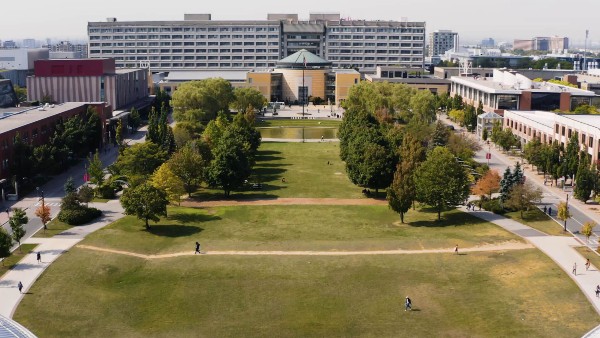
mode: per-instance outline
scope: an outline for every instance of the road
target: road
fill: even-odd
[[[481,150],[477,152],[474,158],[477,162],[484,163],[488,163],[486,156],[488,152],[492,155],[488,162],[491,169],[495,169],[502,176],[507,167],[514,168],[515,161],[497,149],[491,143],[487,145],[474,134],[469,133],[467,131],[451,121],[444,115],[440,118],[444,123],[454,125],[456,133],[467,133],[474,139],[477,139],[481,146]],[[556,213],[559,203],[566,200],[568,193],[570,202],[572,201],[572,192],[565,191],[563,196],[557,195],[556,188],[552,189],[548,186],[544,186],[542,177],[528,172],[524,172],[526,179],[543,190],[543,199],[538,206],[542,211],[545,205],[548,208],[552,208],[552,218],[563,227],[564,222],[557,219]],[[571,218],[567,220],[567,230],[575,236],[581,243],[586,243],[586,237],[580,233],[580,229],[585,222],[591,221],[597,224],[599,223],[594,218],[574,205],[569,203],[569,211],[573,214]],[[596,251],[599,245],[599,231],[594,231],[594,235],[590,237],[588,246]]]
[[[44,197],[44,203],[50,207],[52,218],[56,217],[60,209],[61,200],[64,195],[64,185],[69,177],[73,178],[76,187],[83,185],[83,177],[87,160],[85,160],[72,167],[66,172],[55,177],[44,185],[40,187],[40,192],[35,191],[28,195],[20,201],[2,201],[0,204],[2,210],[11,209],[17,207],[22,208],[26,211],[29,221],[24,227],[26,231],[25,237],[22,240],[22,242],[34,235],[38,231],[44,226],[35,214],[35,210],[42,204],[40,196],[42,190]],[[105,167],[115,162],[118,154],[118,149],[114,146],[107,146],[105,150],[100,153],[100,158]],[[133,144],[145,141],[146,127],[142,127],[136,132],[127,136],[124,141],[128,144]],[[9,233],[11,232],[6,212],[0,212],[0,223]]]

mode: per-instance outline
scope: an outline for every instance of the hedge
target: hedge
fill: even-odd
[[[58,219],[62,222],[66,223],[70,225],[81,225],[87,223],[100,216],[101,216],[102,212],[98,209],[90,207],[81,206],[81,207],[74,209],[69,209],[61,210],[58,215]]]

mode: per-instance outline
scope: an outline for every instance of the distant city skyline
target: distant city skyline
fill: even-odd
[[[480,1],[470,0],[441,1],[433,0],[403,0],[392,2],[377,0],[366,2],[354,2],[306,0],[292,4],[274,0],[258,0],[233,4],[224,2],[203,2],[201,6],[177,0],[166,3],[162,1],[148,0],[142,2],[107,0],[100,2],[76,2],[69,0],[52,0],[54,1],[12,2],[8,5],[11,15],[5,15],[0,22],[0,40],[19,40],[31,38],[38,40],[85,40],[87,36],[87,22],[105,21],[107,17],[114,17],[121,21],[149,21],[182,20],[185,13],[211,13],[213,20],[265,20],[268,13],[297,13],[301,19],[308,18],[309,13],[340,13],[343,18],[374,20],[391,20],[426,21],[428,32],[444,29],[459,32],[461,43],[479,43],[482,39],[493,38],[497,43],[504,42],[512,43],[512,39],[526,39],[537,36],[567,36],[573,46],[583,45],[586,28],[590,30],[588,45],[600,46],[600,30],[594,31],[595,16],[600,10],[600,2],[596,0],[583,0],[577,3],[578,8],[585,9],[574,12],[568,11],[563,1],[553,0],[533,0],[527,1],[507,0],[497,4],[485,4]]]

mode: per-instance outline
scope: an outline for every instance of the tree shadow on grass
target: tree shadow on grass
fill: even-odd
[[[199,227],[183,225],[173,224],[167,224],[165,225],[155,225],[150,227],[147,231],[152,234],[158,236],[175,238],[176,237],[188,237],[194,235],[203,231],[204,229]]]
[[[449,210],[443,211],[441,215],[441,220],[437,220],[437,211],[432,208],[423,208],[420,210],[423,214],[427,214],[431,216],[431,218],[427,220],[421,220],[407,223],[411,226],[416,227],[441,227],[454,226],[471,225],[483,223],[484,221],[474,216],[461,212]],[[408,214],[410,215],[410,210]]]
[[[176,221],[183,224],[191,224],[189,223],[195,224],[213,221],[222,219],[218,216],[210,215],[202,213],[195,212],[193,213],[174,213],[168,216],[167,219]]]

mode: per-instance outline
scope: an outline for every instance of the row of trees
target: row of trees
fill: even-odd
[[[256,89],[246,88],[233,90],[227,81],[220,79],[211,79],[184,84],[179,87],[173,98],[174,116],[178,123],[172,131],[168,123],[164,105],[159,115],[152,112],[149,117],[149,126],[146,142],[126,147],[110,170],[113,176],[122,178],[130,184],[130,188],[125,190],[120,201],[128,214],[136,215],[145,222],[148,229],[150,220],[157,221],[159,216],[165,216],[168,203],[179,203],[182,195],[186,193],[190,196],[204,183],[209,186],[222,188],[226,197],[234,190],[241,188],[250,176],[260,142],[260,135],[254,126],[256,109],[262,108],[266,101]],[[229,107],[235,108],[238,112],[232,119],[229,115]]]
[[[174,131],[176,139],[180,139],[180,145],[189,140],[200,137],[207,123],[216,118],[219,112],[229,113],[230,107],[239,113],[246,113],[262,109],[268,102],[259,91],[253,88],[233,88],[229,81],[219,78],[213,78],[200,81],[194,81],[182,83],[173,94],[172,102],[173,110],[173,116],[177,124]]]
[[[549,175],[551,179],[557,182],[559,178],[570,179],[574,184],[574,197],[585,203],[591,198],[592,194],[597,196],[600,195],[600,174],[597,169],[596,164],[592,165],[590,155],[580,150],[579,136],[576,132],[571,135],[565,149],[556,140],[551,144],[542,143],[539,138],[535,138],[526,144],[523,151],[525,158],[540,171],[545,175]]]
[[[340,156],[346,165],[346,172],[353,183],[361,187],[374,190],[387,189],[387,197],[391,208],[399,213],[403,222],[405,214],[414,202],[419,201],[434,207],[438,213],[438,218],[444,208],[458,204],[466,198],[470,181],[469,174],[463,165],[469,162],[478,148],[477,144],[462,136],[451,133],[447,126],[440,122],[435,123],[437,110],[453,100],[446,97],[439,98],[427,91],[416,91],[402,84],[378,83],[364,82],[351,88],[348,99],[344,103],[346,113],[340,127]]]
[[[461,126],[465,126],[469,132],[473,132],[477,126],[477,116],[484,113],[483,106],[482,102],[480,100],[478,107],[476,108],[472,105],[468,104],[463,106],[463,109],[453,109],[448,112],[448,117],[453,121],[457,123]]]

